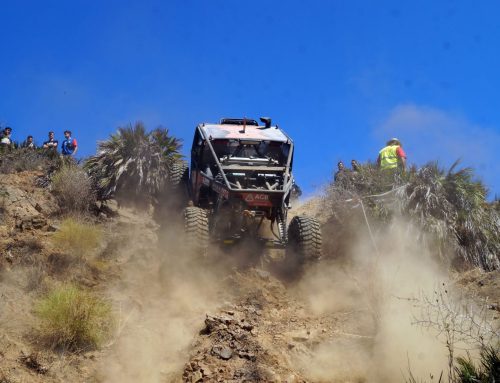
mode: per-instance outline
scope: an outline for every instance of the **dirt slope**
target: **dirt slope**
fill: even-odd
[[[310,312],[301,301],[293,298],[281,282],[263,270],[254,269],[242,273],[236,272],[231,278],[231,284],[238,293],[234,301],[215,313],[208,313],[204,321],[204,327],[193,346],[190,359],[185,367],[183,377],[187,382],[208,381],[233,382],[249,381],[290,382],[309,382],[299,365],[311,358],[317,345],[344,339],[363,341],[371,337],[359,334],[368,330],[362,326],[362,321],[353,320],[361,313],[350,311],[340,311],[333,314],[316,315]]]
[[[2,185],[8,192],[8,206],[3,208],[0,228],[0,383],[34,382],[283,382],[381,382],[400,381],[406,358],[407,348],[422,343],[425,351],[416,351],[415,359],[423,361],[423,372],[429,372],[429,360],[438,359],[438,352],[430,352],[423,332],[409,333],[409,327],[393,326],[409,318],[407,291],[398,278],[409,280],[420,266],[401,256],[405,251],[395,251],[395,269],[379,260],[380,278],[376,281],[389,281],[391,287],[378,303],[378,287],[369,277],[376,272],[371,259],[351,264],[341,264],[326,260],[322,264],[309,266],[300,277],[292,281],[282,278],[268,262],[245,267],[236,255],[216,254],[209,261],[190,258],[177,247],[179,232],[173,223],[159,227],[148,212],[121,208],[116,217],[101,223],[107,234],[100,253],[78,268],[62,266],[50,239],[59,222],[56,203],[48,192],[34,185],[34,172],[1,177]],[[36,323],[32,306],[51,283],[70,280],[88,287],[112,302],[118,322],[116,332],[103,349],[75,354],[52,352],[37,344],[32,330]],[[498,318],[500,274],[473,271],[457,276],[459,286],[474,296],[488,297],[491,315]],[[300,206],[294,211],[322,214],[320,200],[316,199]],[[48,276],[40,289],[29,288],[42,264]],[[368,245],[362,254],[374,254]],[[382,249],[385,255],[394,256],[388,249]],[[409,274],[401,272],[409,264]],[[415,342],[399,342],[403,337]],[[397,364],[397,357],[402,357],[402,365]]]

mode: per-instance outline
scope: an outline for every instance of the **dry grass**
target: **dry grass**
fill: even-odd
[[[66,212],[87,212],[91,210],[95,204],[96,199],[92,187],[92,183],[90,178],[85,171],[76,164],[71,162],[67,162],[51,177],[52,185],[52,190],[55,194],[62,210]]]
[[[59,161],[59,157],[53,153],[42,150],[33,150],[20,148],[15,150],[7,152],[0,152],[0,173],[7,174],[19,172],[23,171],[42,170],[58,165]]]
[[[44,290],[46,285],[46,281],[47,273],[43,264],[37,264],[27,269],[26,274],[26,291],[31,292],[35,292]]]
[[[8,193],[2,188],[0,188],[0,222],[5,211],[6,205],[6,197],[8,197]]]
[[[100,245],[102,237],[102,231],[97,225],[81,222],[73,218],[68,218],[63,221],[60,227],[60,230],[55,233],[52,238],[55,245],[66,253],[66,254],[73,255],[78,258],[81,258],[93,251]]]
[[[109,334],[113,326],[113,321],[110,304],[92,293],[78,288],[72,285],[64,285],[55,289],[37,303],[35,312],[40,321],[39,335],[44,342],[52,348],[60,348],[73,351],[79,351],[99,347]]]
[[[13,255],[14,255],[18,258],[20,263],[24,265],[33,265],[37,264],[41,256],[42,251],[44,247],[42,242],[38,237],[33,237],[16,240],[10,249]]]

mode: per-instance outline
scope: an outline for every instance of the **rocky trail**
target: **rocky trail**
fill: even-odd
[[[154,248],[159,236],[167,234],[145,216],[138,220],[134,215],[118,219],[127,221],[131,234],[125,251],[121,252],[122,276],[107,290],[122,314],[122,328],[107,356],[103,359],[100,378],[106,381],[128,381],[241,382],[305,382],[310,380],[303,372],[314,362],[317,347],[332,342],[366,343],[370,338],[367,321],[355,321],[355,316],[362,316],[362,308],[319,314],[311,313],[307,306],[307,299],[270,272],[259,267],[237,267],[240,263],[222,254],[214,258],[213,263],[207,260],[187,259],[185,255],[168,249]]]
[[[229,304],[213,315],[209,314],[205,318],[204,327],[195,341],[191,353],[190,362],[186,365],[183,376],[186,381],[195,382],[203,378],[209,381],[231,382],[248,381],[302,382],[309,381],[307,375],[299,368],[314,362],[316,347],[323,344],[349,338],[355,341],[363,341],[371,337],[358,334],[360,325],[355,323],[356,312],[339,312],[333,315],[311,315],[303,304],[290,296],[285,286],[265,271],[255,269],[242,274],[238,273],[231,278],[231,282],[239,292],[236,302]]]

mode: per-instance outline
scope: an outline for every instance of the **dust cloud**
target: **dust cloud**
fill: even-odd
[[[309,379],[324,382],[401,382],[408,373],[409,363],[414,376],[427,379],[431,375],[438,377],[447,364],[446,348],[432,331],[422,329],[412,324],[413,316],[412,298],[424,294],[432,294],[437,285],[447,280],[446,272],[433,261],[432,255],[417,242],[418,229],[401,220],[386,228],[380,229],[375,235],[375,245],[364,230],[358,230],[350,247],[348,261],[329,261],[309,270],[295,289],[300,298],[306,301],[309,308],[315,315],[348,312],[355,320],[340,327],[332,341],[318,345],[312,354],[297,360]]]
[[[329,316],[339,318],[333,330],[333,336],[314,345],[305,353],[292,354],[293,366],[311,382],[403,382],[409,362],[413,375],[420,378],[438,377],[447,364],[446,348],[432,331],[412,325],[414,310],[412,298],[423,294],[430,295],[440,283],[447,281],[447,274],[433,259],[433,255],[417,242],[419,231],[406,222],[394,222],[389,227],[379,228],[375,233],[376,249],[367,233],[359,227],[350,238],[349,255],[340,261],[327,257],[318,264],[307,269],[300,280],[288,286],[288,294],[306,307],[311,316]],[[117,332],[97,376],[99,380],[108,383],[155,382],[181,382],[184,364],[189,360],[189,351],[194,349],[207,312],[215,312],[235,298],[228,293],[234,262],[230,264],[224,256],[206,261],[191,257],[178,246],[180,233],[171,227],[158,231],[159,237],[151,230],[134,231],[124,246],[121,279],[109,287],[109,293],[120,318]],[[149,226],[140,222],[135,228]],[[269,350],[283,353],[287,350]]]
[[[170,225],[167,230],[160,229],[158,238],[151,232],[133,233],[123,251],[129,254],[123,265],[122,275],[118,284],[110,287],[109,294],[118,313],[117,333],[114,342],[109,345],[110,353],[103,362],[98,377],[101,381],[111,383],[128,383],[137,382],[152,383],[170,381],[181,381],[184,364],[188,359],[188,352],[193,341],[201,329],[206,313],[223,303],[227,294],[223,290],[225,268],[218,264],[214,265],[190,255],[180,247],[178,230]]]

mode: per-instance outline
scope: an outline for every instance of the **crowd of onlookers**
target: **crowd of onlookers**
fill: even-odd
[[[72,137],[72,132],[68,130],[64,131],[64,139],[59,147],[59,141],[55,138],[55,134],[52,130],[48,134],[48,139],[39,146],[36,144],[32,135],[28,135],[26,139],[21,144],[17,144],[12,137],[12,127],[6,127],[0,131],[0,152],[11,151],[17,148],[22,148],[35,150],[36,149],[46,149],[57,153],[60,146],[61,155],[68,156],[72,156],[76,155],[78,148],[77,140]]]
[[[389,172],[398,173],[405,173],[407,164],[406,154],[403,149],[401,141],[397,138],[392,138],[387,141],[386,146],[380,150],[377,159],[377,168],[389,174]],[[350,174],[351,176],[362,173],[362,167],[354,158],[351,162],[351,169],[347,169],[342,160],[337,163],[337,170],[334,175],[334,181],[344,178],[343,175]]]

